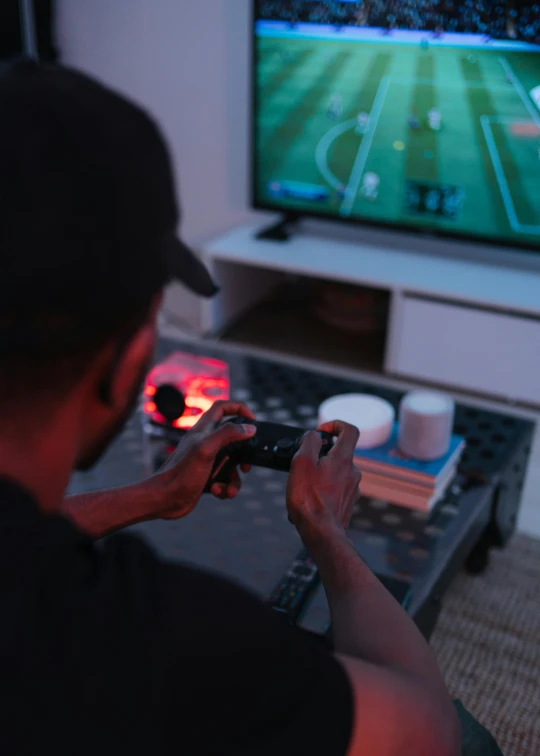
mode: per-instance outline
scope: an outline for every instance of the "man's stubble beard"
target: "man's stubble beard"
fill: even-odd
[[[140,395],[152,360],[149,358],[141,369],[136,381],[134,383],[125,408],[113,422],[111,426],[102,435],[90,448],[81,459],[77,461],[76,470],[82,472],[88,471],[92,468],[99,462],[115,439],[119,436],[132,415],[138,404]]]

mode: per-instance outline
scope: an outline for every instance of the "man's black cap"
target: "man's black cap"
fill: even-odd
[[[177,279],[199,295],[211,297],[218,291],[208,272],[192,251],[175,236],[179,215],[170,158],[162,136],[151,118],[140,108],[85,75],[69,69],[26,61],[17,64],[0,78],[0,313],[27,308],[37,311],[92,307],[102,313],[146,300],[172,279]]]

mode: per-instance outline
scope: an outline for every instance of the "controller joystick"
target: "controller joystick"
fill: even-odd
[[[279,440],[274,448],[274,453],[279,457],[292,457],[295,455],[299,448],[296,442],[289,438],[283,438]]]
[[[215,464],[206,489],[207,493],[215,483],[230,483],[231,475],[236,467],[243,464],[286,472],[290,471],[292,460],[299,449],[306,431],[299,428],[264,422],[249,420],[257,429],[256,435],[247,441],[234,443],[224,448],[217,457]],[[319,432],[323,442],[320,454],[321,458],[327,455],[333,447],[334,441],[332,435],[324,432]],[[246,423],[246,418],[236,417],[227,421],[238,424]]]

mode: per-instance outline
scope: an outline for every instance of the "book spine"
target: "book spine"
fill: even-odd
[[[355,455],[354,464],[363,471],[371,472],[400,480],[409,480],[428,487],[436,484],[437,478],[402,467],[387,465],[367,460]]]
[[[392,478],[386,475],[382,475],[368,471],[363,471],[363,476],[362,480],[364,485],[367,484],[381,486],[390,489],[409,491],[411,494],[424,497],[433,495],[441,491],[445,491],[452,481],[457,473],[457,465],[451,468],[443,478],[434,485],[430,486],[422,486],[414,482]]]
[[[361,485],[362,489],[366,484],[382,487],[389,490],[401,491],[408,492],[412,495],[424,497],[435,494],[436,488],[431,486],[420,486],[414,483],[389,478],[385,476],[376,475],[364,472]]]
[[[426,512],[430,511],[434,505],[441,497],[436,495],[428,497],[415,496],[406,492],[389,490],[384,487],[368,484],[363,488],[361,484],[362,495],[368,498],[381,500],[395,505]]]
[[[354,458],[354,462],[359,468],[363,470],[405,480],[416,481],[421,485],[436,485],[438,480],[446,475],[448,469],[458,464],[465,448],[464,441],[454,452],[449,458],[444,461],[437,475],[425,473],[409,468],[405,462],[401,464],[374,460],[368,457],[363,457],[361,452],[357,453]]]

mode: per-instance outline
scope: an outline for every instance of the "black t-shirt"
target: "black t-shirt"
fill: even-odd
[[[57,756],[92,754],[201,755],[228,754],[285,756],[289,754],[345,755],[352,731],[352,693],[344,670],[324,648],[287,624],[254,596],[231,583],[209,574],[159,560],[143,543],[129,536],[116,536],[97,546],[62,517],[45,517],[26,493],[6,481],[0,481],[0,753],[7,755],[53,753]]]

